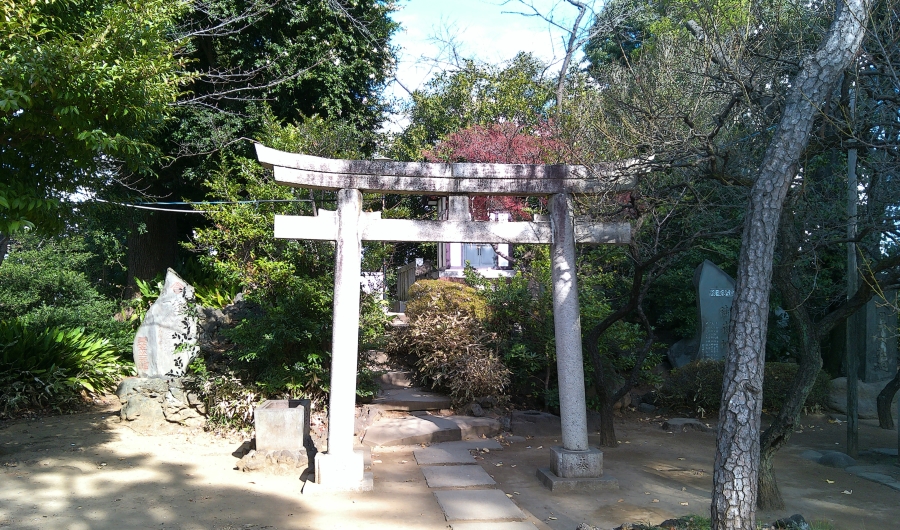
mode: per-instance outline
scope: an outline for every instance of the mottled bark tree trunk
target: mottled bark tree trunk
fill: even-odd
[[[754,530],[758,489],[760,422],[764,358],[774,249],[784,198],[797,169],[797,162],[807,145],[814,120],[821,106],[859,50],[868,13],[868,0],[848,0],[835,19],[819,49],[804,60],[801,70],[793,80],[778,128],[764,156],[757,179],[751,190],[740,252],[732,313],[733,321],[730,331],[718,428],[711,511],[714,530]]]
[[[900,388],[900,371],[898,371],[894,378],[888,382],[876,398],[878,419],[880,428],[889,430],[894,428],[893,416],[891,410],[891,403],[894,397]]]

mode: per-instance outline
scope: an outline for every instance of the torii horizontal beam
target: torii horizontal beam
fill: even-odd
[[[381,219],[380,212],[361,212],[360,229],[361,240],[399,242],[509,243],[514,244],[552,244],[552,230],[549,222],[438,221],[391,219]],[[335,240],[339,237],[336,212],[319,209],[319,216],[303,216],[275,215],[275,238],[288,239]],[[617,223],[575,222],[575,241],[582,244],[625,244],[630,241],[631,229],[629,222]]]
[[[465,194],[475,195],[545,196],[559,193],[582,194],[594,194],[625,191],[633,188],[636,180],[634,175],[639,172],[639,162],[635,160],[621,161],[592,166],[463,163],[426,163],[329,159],[280,151],[256,144],[257,157],[264,166],[274,168],[275,180],[280,184],[296,187],[327,190],[356,189],[362,192],[431,195]]]

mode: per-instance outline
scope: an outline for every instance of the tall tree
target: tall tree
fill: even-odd
[[[305,0],[299,3],[282,0],[200,0],[184,18],[177,38],[183,42],[195,77],[188,94],[177,101],[177,120],[155,138],[169,159],[154,168],[157,178],[140,188],[144,200],[200,200],[205,194],[201,183],[217,166],[221,152],[244,157],[253,157],[250,139],[257,138],[270,116],[288,123],[317,115],[328,120],[341,119],[368,135],[360,135],[362,151],[370,154],[375,147],[374,134],[385,109],[380,93],[393,68],[393,53],[387,41],[398,26],[388,16],[394,8],[393,0]],[[140,213],[132,217],[128,248],[129,286],[134,287],[133,277],[149,278],[173,265],[179,239],[188,236],[195,226],[195,219],[163,212]]]
[[[809,135],[822,104],[833,90],[841,75],[858,53],[863,37],[870,6],[866,0],[849,0],[836,11],[834,21],[818,49],[803,60],[802,68],[792,81],[777,129],[767,149],[752,188],[742,237],[733,307],[717,437],[717,451],[713,476],[712,523],[716,530],[737,529],[752,530],[755,526],[759,463],[759,446],[763,367],[775,244],[784,199],[798,168],[798,161],[808,143]]]
[[[0,4],[0,133],[4,139],[0,151],[0,261],[10,233],[28,225],[54,230],[67,209],[59,206],[78,190],[92,191],[116,178],[120,168],[139,173],[160,154],[152,142],[153,134],[163,126],[173,104],[191,75],[184,71],[185,59],[178,57],[179,44],[168,37],[187,8],[187,1],[150,0],[138,3],[115,0],[53,0],[34,2],[2,0]]]

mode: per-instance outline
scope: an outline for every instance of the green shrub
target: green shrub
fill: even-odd
[[[131,324],[113,319],[119,308],[118,302],[104,297],[97,289],[97,283],[91,280],[86,272],[94,255],[86,250],[85,244],[80,236],[53,238],[41,238],[33,234],[24,233],[16,236],[9,250],[9,254],[0,267],[0,321],[18,320],[31,330],[42,330],[50,327],[63,329],[80,328],[108,339],[119,351],[130,352],[134,334]]]
[[[115,347],[108,341],[93,334],[88,334],[82,329],[70,329],[48,328],[42,331],[34,331],[18,320],[0,322],[0,407],[7,413],[30,407],[42,408],[47,407],[59,409],[67,408],[75,402],[81,393],[96,394],[111,390],[123,376],[132,374],[132,370],[128,363],[122,361]]]
[[[698,360],[673,371],[660,391],[660,397],[665,405],[674,408],[689,408],[701,414],[715,413],[719,411],[724,373],[724,361]],[[763,409],[774,414],[780,409],[793,385],[793,381],[799,368],[798,364],[769,362],[765,366],[763,389]],[[830,379],[827,373],[823,369],[818,375],[805,403],[806,408],[822,408],[826,406],[828,398]]]
[[[498,334],[487,332],[483,324],[488,315],[487,302],[476,289],[463,284],[440,280],[417,281],[410,289],[407,308],[410,324],[408,328],[395,330],[391,335],[387,348],[390,354],[413,365],[416,379],[430,388],[448,393],[455,406],[473,401],[476,397],[489,396],[501,397],[509,384],[510,372],[501,360],[497,350]]]
[[[487,317],[487,305],[485,300],[478,291],[473,288],[463,284],[442,280],[421,280],[414,283],[409,289],[406,313],[411,321],[424,316],[436,314],[460,314],[483,322]]]

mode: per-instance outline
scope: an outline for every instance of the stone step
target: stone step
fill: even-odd
[[[408,416],[397,418],[384,418],[377,421],[367,429],[362,442],[370,447],[387,446],[429,444],[495,436],[501,432],[500,422],[494,419],[483,417],[479,418],[466,416],[449,416],[445,417],[422,414],[414,416]]]
[[[380,375],[378,382],[380,388],[384,389],[407,388],[413,387],[409,371],[390,371]]]
[[[449,409],[451,408],[451,401],[449,397],[434,393],[423,391],[420,388],[411,387],[407,388],[385,388],[373,399],[371,405],[385,410],[402,411],[423,411]]]

